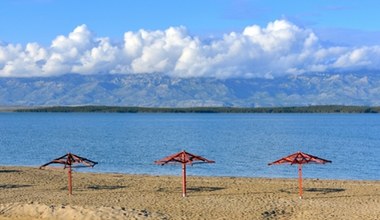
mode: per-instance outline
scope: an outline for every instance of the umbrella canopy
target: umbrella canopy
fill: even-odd
[[[308,154],[302,152],[299,152],[295,153],[275,161],[268,164],[268,165],[281,164],[288,164],[292,165],[294,164],[298,164],[299,178],[299,195],[301,199],[302,197],[302,164],[320,164],[331,163],[332,161],[320,158],[319,157]]]
[[[86,167],[94,167],[97,163],[97,162],[87,159],[88,158],[81,157],[71,153],[69,153],[65,155],[55,159],[41,166],[40,165],[40,169],[52,164],[62,164],[64,165],[64,169],[67,168],[68,168],[68,186],[69,194],[72,195],[72,166],[74,165],[78,165],[82,164]]]
[[[215,163],[215,161],[209,160],[203,157],[189,153],[184,150],[180,152],[166,157],[160,160],[154,162],[159,165],[178,163],[182,164],[183,183],[182,186],[183,197],[187,196],[186,195],[186,164],[190,164],[191,165],[197,163]]]

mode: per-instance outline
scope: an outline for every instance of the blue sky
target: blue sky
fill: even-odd
[[[311,71],[325,71],[367,68],[378,69],[378,62],[367,57],[380,55],[380,12],[380,1],[328,0],[309,1],[293,0],[181,0],[106,0],[102,1],[98,0],[0,0],[0,76],[17,76],[58,75],[67,72],[90,73],[125,73],[166,72],[173,75],[186,76],[214,76],[218,77],[275,75],[279,73],[301,73]],[[234,58],[235,62],[230,61],[232,57],[236,57],[236,47],[247,48],[253,51],[244,57]],[[276,57],[282,60],[280,65],[269,63],[275,53],[294,54],[294,57]],[[185,72],[191,62],[197,62],[196,58],[211,61]],[[162,42],[168,42],[169,34],[175,32],[178,38],[173,40],[182,45],[173,46],[175,42],[165,46]],[[231,64],[222,64],[221,55]],[[255,54],[264,53],[264,58],[257,58]],[[281,42],[289,47],[285,48],[274,42]],[[169,49],[157,51],[158,45]],[[309,53],[311,49],[314,54],[314,59]],[[125,56],[123,60],[117,60],[121,56]],[[253,31],[257,27],[259,32]],[[235,42],[242,42],[238,46]],[[130,51],[126,55],[123,51]],[[149,39],[144,37],[147,33]],[[75,63],[79,59],[81,63]],[[262,66],[256,66],[264,62]]]
[[[277,19],[286,19],[298,25],[308,27],[317,30],[333,29],[357,32],[362,31],[377,34],[380,30],[380,15],[378,11],[380,7],[380,1],[372,0],[357,1],[353,0],[322,0],[314,1],[292,0],[186,0],[179,1],[175,0],[97,0],[88,1],[67,0],[0,0],[0,24],[1,28],[0,39],[5,42],[18,43],[37,42],[43,44],[49,44],[57,35],[66,34],[79,25],[85,24],[100,36],[108,36],[115,39],[120,39],[124,32],[142,29],[154,30],[159,29],[165,29],[172,26],[185,26],[191,33],[199,35],[216,35],[232,31],[239,31],[250,25],[257,24],[262,26]]]

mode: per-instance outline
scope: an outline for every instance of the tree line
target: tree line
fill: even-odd
[[[297,107],[222,107],[191,107],[187,108],[155,107],[134,107],[112,106],[96,106],[91,105],[87,106],[61,106],[43,107],[23,108],[12,110],[18,112],[82,112],[115,113],[380,113],[380,106],[373,107],[365,106],[354,106],[332,105],[301,106]]]

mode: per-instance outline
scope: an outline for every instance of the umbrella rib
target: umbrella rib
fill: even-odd
[[[67,154],[61,157],[55,159],[39,167],[41,168],[47,166],[54,163],[61,164],[63,164],[65,169],[68,166],[70,166],[77,163],[82,163],[87,166],[93,167],[94,165],[98,164],[97,162],[81,157],[78,156],[70,153]]]

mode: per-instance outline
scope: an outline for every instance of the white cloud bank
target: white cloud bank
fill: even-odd
[[[97,37],[84,25],[79,26],[66,36],[57,36],[48,48],[43,47],[36,43],[29,43],[25,46],[17,44],[0,44],[0,77],[22,77],[62,75],[68,73],[91,74],[98,74],[119,73],[123,74],[134,73],[163,73],[180,77],[198,77],[202,76],[222,78],[235,77],[272,77],[285,74],[297,74],[309,72],[340,71],[360,69],[369,69],[380,70],[380,46],[362,47],[325,47],[312,30],[301,28],[285,20],[277,20],[264,27],[254,25],[245,28],[242,33],[232,32],[224,35],[219,39],[214,39],[204,42],[195,36],[190,36],[184,27],[171,27],[163,31],[151,31],[141,30],[137,32],[125,32],[123,44],[112,43],[108,37]]]

